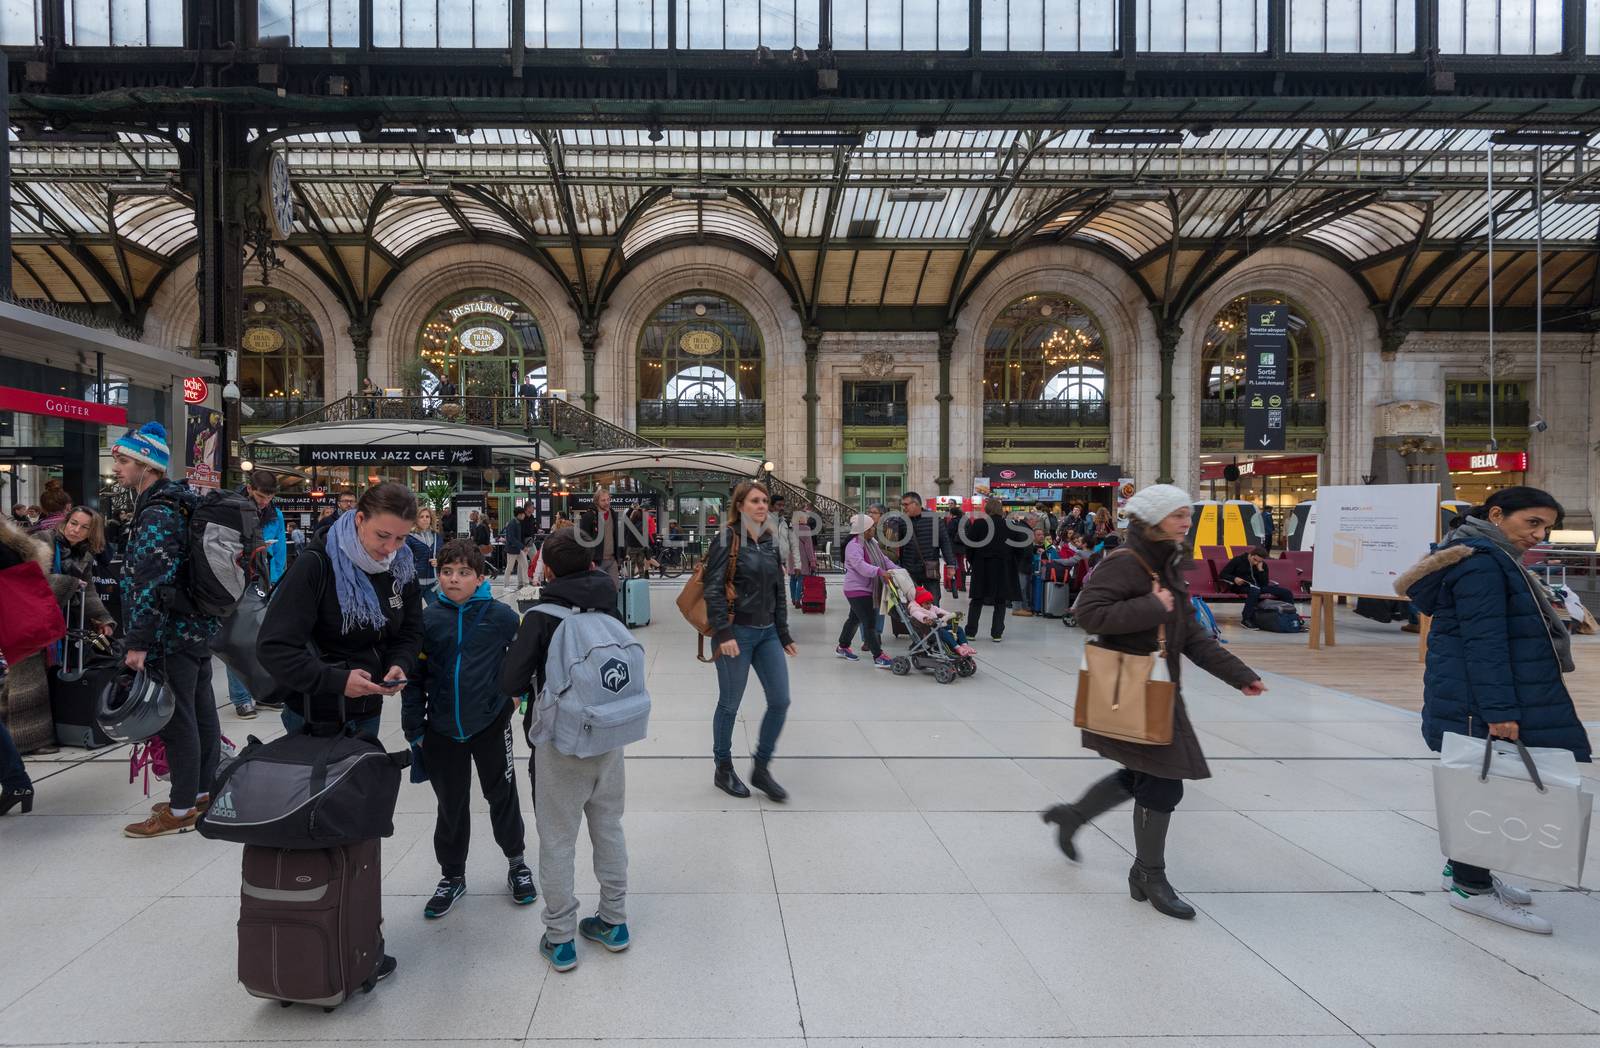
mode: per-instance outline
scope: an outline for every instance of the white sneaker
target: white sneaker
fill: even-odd
[[[1508,903],[1519,906],[1532,906],[1536,900],[1532,892],[1525,888],[1503,881],[1499,876],[1493,875],[1492,880],[1495,892]],[[1442,890],[1448,892],[1453,890],[1454,884],[1451,868],[1447,863],[1441,876]]]
[[[1549,935],[1554,930],[1551,922],[1534,914],[1523,906],[1512,904],[1500,895],[1492,893],[1473,895],[1458,889],[1451,889],[1450,904],[1455,908],[1529,933]]]

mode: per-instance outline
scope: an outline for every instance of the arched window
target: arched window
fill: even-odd
[[[522,395],[523,386],[535,387],[531,395],[543,395],[547,387],[547,351],[542,331],[532,311],[513,295],[488,289],[474,289],[455,294],[437,304],[419,334],[416,373],[407,379],[434,408],[440,406],[442,385],[453,384],[455,395],[476,399],[482,406],[500,404],[499,416],[515,417],[516,409],[512,399]]]
[[[1003,423],[1100,426],[1107,425],[1107,366],[1103,338],[1098,324],[1088,311],[1070,298],[1052,293],[1022,297],[1001,312],[988,332],[985,351],[985,381],[986,421]]]
[[[1202,379],[1203,425],[1243,425],[1240,407],[1246,381],[1246,309],[1248,305],[1283,305],[1288,307],[1290,424],[1297,425],[1321,425],[1322,349],[1320,331],[1303,308],[1279,292],[1259,291],[1233,299],[1219,311],[1207,330],[1202,349]],[[1205,406],[1207,402],[1216,402],[1215,406]]]
[[[639,335],[639,424],[735,425],[762,422],[762,343],[758,328],[745,310],[729,298],[700,290],[678,296],[659,307]]]
[[[237,380],[242,398],[252,400],[321,401],[323,394],[324,347],[322,335],[308,310],[294,298],[276,289],[259,287],[246,290]]]

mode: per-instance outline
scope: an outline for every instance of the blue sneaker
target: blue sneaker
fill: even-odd
[[[859,657],[849,646],[838,646],[835,651],[836,657],[842,658],[851,661],[858,661]]]
[[[600,944],[609,951],[614,953],[626,950],[630,944],[629,932],[626,924],[609,924],[597,916],[582,919],[579,923],[577,931],[585,938]]]
[[[575,943],[571,940],[562,943],[554,944],[550,943],[547,936],[542,936],[539,945],[539,952],[557,972],[567,972],[578,966],[578,959],[575,947]]]
[[[880,654],[874,658],[874,666],[879,669],[892,669],[893,665],[893,659],[886,655]]]
[[[466,890],[464,877],[444,877],[438,884],[432,896],[425,906],[423,915],[428,919],[440,919],[448,913],[457,899],[464,895]]]

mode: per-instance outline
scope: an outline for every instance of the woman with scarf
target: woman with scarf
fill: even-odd
[[[1549,493],[1532,487],[1516,486],[1499,490],[1468,514],[1437,549],[1396,580],[1395,591],[1431,617],[1423,685],[1422,732],[1429,747],[1438,752],[1445,732],[1523,741],[1527,746],[1568,749],[1583,763],[1591,760],[1591,745],[1562,676],[1574,670],[1570,638],[1544,582],[1526,570],[1522,558],[1557,526],[1564,510]],[[1503,881],[1486,869],[1450,860],[1443,870],[1443,884],[1453,908],[1538,935],[1552,933],[1551,922],[1529,910],[1534,897],[1524,888]]]
[[[414,495],[402,485],[388,481],[366,490],[353,512],[342,514],[325,534],[314,539],[279,582],[258,634],[257,653],[262,666],[289,691],[282,717],[287,732],[303,728],[307,709],[313,722],[339,724],[342,695],[345,721],[363,733],[378,736],[383,698],[397,695],[414,669],[422,636],[422,603],[415,557],[406,540],[419,513]]]
[[[1175,689],[1171,742],[1159,745],[1128,741],[1083,731],[1082,745],[1123,766],[1091,786],[1079,800],[1044,811],[1043,819],[1057,827],[1057,844],[1069,859],[1077,860],[1074,833],[1095,817],[1132,798],[1136,859],[1129,873],[1130,896],[1173,918],[1192,919],[1196,912],[1174,889],[1165,875],[1165,846],[1170,819],[1183,794],[1183,780],[1209,778],[1210,772],[1181,695],[1181,669],[1183,657],[1250,697],[1267,690],[1257,674],[1198,626],[1190,607],[1182,564],[1192,513],[1192,498],[1175,485],[1157,484],[1138,491],[1125,505],[1130,519],[1127,547],[1107,556],[1089,577],[1073,608],[1079,623],[1092,636],[1089,642],[1120,652],[1145,656],[1166,649],[1166,667]]]
[[[425,595],[434,591],[437,585],[436,561],[443,542],[442,536],[434,528],[434,514],[432,509],[425,507],[418,510],[415,527],[405,541],[411,552],[416,568],[418,583]]]
[[[104,518],[96,511],[85,506],[78,506],[69,511],[48,535],[52,545],[52,564],[47,577],[70,626],[76,622],[76,615],[68,614],[71,597],[81,594],[85,603],[85,621],[88,626],[109,637],[114,630],[114,621],[106,609],[94,584],[97,559],[106,547],[106,528]]]

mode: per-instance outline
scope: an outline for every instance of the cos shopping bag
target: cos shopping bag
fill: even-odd
[[[1535,757],[1520,741],[1512,744],[1522,763],[1521,775],[1513,775],[1504,760],[1496,764],[1496,741],[1469,739],[1476,761],[1464,762],[1468,747],[1445,736],[1447,753],[1433,769],[1441,851],[1451,859],[1505,873],[1567,885],[1577,885],[1582,878],[1594,797],[1565,777],[1559,765],[1552,767],[1552,781],[1545,781]]]

